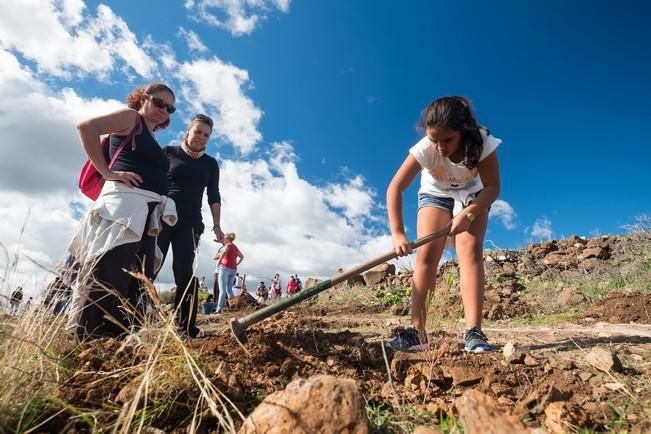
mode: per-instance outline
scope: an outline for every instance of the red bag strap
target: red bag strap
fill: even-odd
[[[131,146],[133,152],[136,148],[135,140],[135,136],[141,134],[142,130],[142,126],[141,117],[139,113],[137,113],[134,127],[129,135],[124,138],[110,162],[107,169],[111,169],[125,145],[131,140]]]

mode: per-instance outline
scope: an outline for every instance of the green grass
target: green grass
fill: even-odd
[[[366,400],[366,412],[369,422],[370,428],[372,433],[381,433],[394,434],[411,433],[418,426],[422,425],[431,427],[439,430],[445,434],[463,434],[463,428],[459,419],[445,414],[434,415],[431,411],[411,405],[406,406],[400,409],[394,409],[388,405],[382,402],[370,401]]]
[[[411,289],[403,287],[395,287],[388,290],[383,291],[377,294],[382,304],[386,306],[390,306],[407,302],[409,302],[411,294]]]

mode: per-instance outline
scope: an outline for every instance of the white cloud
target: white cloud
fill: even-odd
[[[61,193],[31,197],[22,193],[2,190],[0,192],[0,219],[3,223],[0,227],[0,242],[5,249],[0,253],[0,294],[6,295],[17,286],[22,285],[29,296],[38,296],[45,283],[52,275],[46,269],[53,269],[62,258],[77,223],[74,217],[70,202],[79,196]]]
[[[231,64],[225,63],[218,58],[214,57],[208,60],[197,60],[181,64],[177,76],[181,82],[181,93],[184,98],[193,109],[211,115],[215,121],[214,131],[220,139],[228,141],[241,152],[245,154],[251,152],[262,137],[257,127],[263,113],[250,98],[244,94],[244,90],[251,87],[248,72]]]
[[[492,218],[496,218],[500,220],[506,229],[511,230],[515,229],[516,225],[514,222],[514,220],[517,215],[511,205],[507,201],[497,199],[491,206],[489,217]]]
[[[60,12],[60,18],[64,26],[70,28],[77,26],[83,21],[83,12],[86,8],[86,6],[82,0],[55,0],[53,3]]]
[[[0,49],[0,132],[5,143],[0,149],[0,161],[11,162],[11,164],[5,164],[0,172],[0,188],[32,194],[40,194],[62,191],[72,192],[76,190],[76,176],[85,158],[74,125],[82,119],[98,114],[109,112],[124,105],[116,100],[82,99],[71,88],[56,92],[37,80],[27,68],[21,66],[13,55]]]
[[[548,240],[553,237],[552,222],[546,217],[544,217],[535,221],[532,229],[531,230],[530,234],[533,239],[541,240],[545,239]]]
[[[344,214],[347,218],[352,219],[370,215],[372,208],[374,195],[376,194],[372,191],[368,191],[364,183],[364,179],[360,176],[356,176],[345,184],[331,184],[325,190],[325,199],[328,204],[333,207],[342,209]]]
[[[195,32],[191,30],[187,30],[180,26],[177,35],[184,38],[188,46],[189,51],[195,51],[200,53],[207,52],[208,50],[207,46],[203,43],[199,37]]]
[[[283,142],[273,145],[285,151],[284,158],[220,162],[220,189],[222,196],[222,229],[237,233],[236,243],[246,257],[240,268],[240,272],[258,280],[263,279],[268,281],[274,272],[280,272],[284,279],[290,274],[297,273],[304,277],[329,277],[335,274],[338,268],[346,269],[362,263],[391,249],[391,238],[386,232],[379,234],[369,231],[368,222],[376,217],[373,211],[364,205],[367,214],[361,215],[353,213],[356,218],[351,220],[329,202],[332,191],[345,192],[364,204],[372,203],[372,194],[363,192],[368,189],[360,178],[322,187],[312,184],[300,177],[288,143]],[[219,245],[214,243],[208,230],[202,237],[199,253],[199,274],[206,275],[211,282],[214,265],[212,258]],[[163,281],[172,281],[169,260],[160,276]],[[204,202],[203,216],[206,227],[210,228],[212,222],[208,208]]]
[[[144,77],[150,77],[156,68],[156,64],[139,46],[136,38],[122,18],[116,16],[110,8],[101,4],[97,7],[97,16],[84,16],[85,5],[79,0],[26,0],[18,2],[0,2],[0,48],[18,52],[27,59],[36,62],[38,71],[56,77],[66,78],[91,75],[105,80],[115,69],[119,58],[123,70],[132,70]]]
[[[260,22],[266,19],[271,10],[277,9],[284,13],[289,11],[290,0],[201,0],[195,1],[191,0],[187,0],[184,5],[189,11],[190,18],[203,21],[214,27],[225,29],[235,36],[250,34]]]

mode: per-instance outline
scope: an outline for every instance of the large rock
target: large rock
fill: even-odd
[[[365,271],[362,275],[366,286],[374,286],[380,283],[384,280],[385,276],[384,272],[377,270],[372,270]]]
[[[567,428],[578,424],[574,413],[567,402],[559,401],[550,403],[545,409],[545,427],[549,433],[556,434],[563,434],[571,431]]]
[[[506,414],[501,410],[493,398],[476,390],[469,390],[455,401],[465,434],[529,434],[533,432],[526,428],[522,422],[515,416]]]
[[[621,362],[615,353],[609,351],[604,348],[599,347],[595,347],[585,356],[585,361],[599,370],[606,372],[612,371],[617,372],[621,372],[623,369]]]
[[[367,287],[368,286],[373,286],[378,284],[385,280],[389,275],[395,275],[395,265],[391,264],[383,263],[363,273],[362,276]]]
[[[284,391],[276,392],[268,396],[253,412],[246,420],[238,434],[266,433],[271,434],[291,433],[296,434],[329,433],[367,434],[369,432],[364,402],[354,380],[324,375],[319,375],[306,379],[299,379],[289,384]]]
[[[608,249],[598,246],[593,247],[588,247],[583,250],[581,255],[582,259],[586,259],[595,258],[604,260],[610,258],[610,253]]]
[[[360,275],[355,275],[346,280],[346,284],[348,288],[352,288],[356,286],[360,286],[365,285],[365,283],[364,278]]]
[[[558,304],[561,306],[569,306],[579,304],[585,301],[586,297],[580,292],[576,288],[568,287],[561,292],[558,297]]]

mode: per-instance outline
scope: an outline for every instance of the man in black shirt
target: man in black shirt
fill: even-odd
[[[202,219],[201,211],[203,192],[206,191],[213,222],[212,231],[217,242],[223,241],[223,233],[220,227],[221,199],[219,191],[219,168],[216,160],[206,153],[206,145],[212,132],[213,122],[209,117],[199,114],[192,119],[182,146],[168,146],[164,148],[170,164],[168,173],[169,195],[175,202],[178,218],[177,224],[172,227],[165,224],[158,238],[158,244],[165,257],[171,243],[173,254],[173,271],[177,290],[175,296],[175,306],[177,322],[180,332],[191,337],[196,337],[200,331],[195,325],[198,300],[198,279],[194,275],[193,264],[199,239],[205,228]]]

